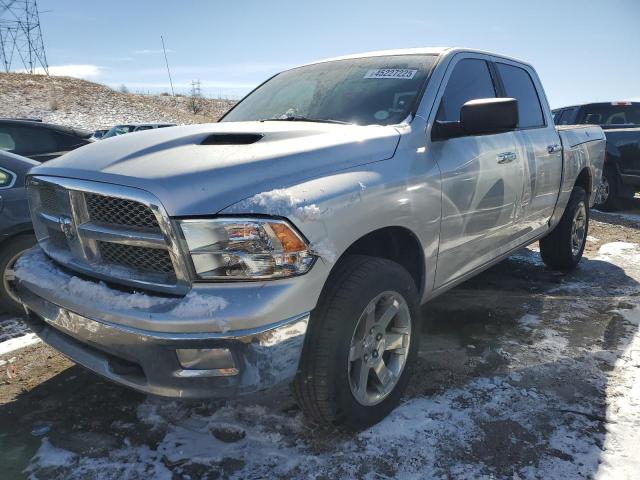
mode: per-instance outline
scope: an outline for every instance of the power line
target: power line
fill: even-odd
[[[163,37],[161,34],[161,38],[164,55],[167,70],[171,89],[173,98],[175,103],[175,94],[171,76],[168,60],[164,41]]]
[[[21,63],[24,70],[29,73],[35,73],[39,67],[48,75],[48,67],[39,16],[39,11],[37,5],[37,0],[0,0],[0,63],[6,72],[11,71],[15,63]]]

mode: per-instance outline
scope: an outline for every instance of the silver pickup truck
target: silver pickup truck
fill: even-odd
[[[234,397],[290,381],[302,411],[317,422],[355,429],[377,422],[395,406],[409,380],[418,350],[419,306],[532,242],[539,241],[542,259],[551,269],[572,270],[582,257],[595,190],[603,168],[605,139],[599,126],[556,128],[537,73],[526,63],[486,52],[444,48],[375,52],[317,62],[276,74],[244,98],[219,123],[155,130],[94,143],[32,170],[27,184],[38,246],[23,256],[16,266],[19,292],[33,330],[45,341],[80,364],[112,380],[144,392],[173,397]]]

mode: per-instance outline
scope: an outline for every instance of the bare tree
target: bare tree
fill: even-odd
[[[119,87],[119,91],[122,93],[129,93],[129,90],[125,84],[123,84]]]
[[[200,81],[198,80],[196,81],[192,81],[192,85],[189,96],[187,104],[188,110],[192,113],[196,115],[200,113],[204,110],[205,103],[201,92]]]

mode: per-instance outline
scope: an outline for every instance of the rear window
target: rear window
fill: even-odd
[[[621,103],[612,103],[610,104],[594,104],[581,107],[580,112],[578,116],[577,123],[582,124],[592,124],[609,126],[622,125],[640,125],[640,103],[629,104]]]
[[[497,68],[503,83],[507,97],[514,98],[518,101],[519,118],[518,127],[523,128],[540,127],[544,126],[544,119],[539,99],[533,82],[528,72],[521,68],[506,64],[501,63],[497,63]]]

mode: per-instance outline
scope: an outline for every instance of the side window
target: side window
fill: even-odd
[[[556,125],[568,125],[576,122],[573,120],[576,109],[575,107],[573,108],[568,108],[563,110],[561,115],[555,122]]]
[[[496,63],[505,91],[507,97],[514,98],[518,101],[519,117],[518,128],[540,127],[544,125],[544,119],[538,95],[532,80],[528,72],[521,68],[501,63]]]
[[[39,127],[17,126],[8,126],[4,132],[8,135],[6,136],[0,136],[0,142],[7,142],[8,137],[10,137],[14,147],[11,151],[16,154],[26,156],[52,152],[56,152],[56,141],[51,131]]]
[[[459,121],[460,117],[460,110],[464,103],[470,100],[484,98],[495,98],[496,95],[490,72],[486,61],[478,59],[464,59],[456,64],[448,81],[438,110],[436,120],[443,121]]]
[[[552,113],[552,118],[555,125],[559,124],[560,118],[563,112],[563,110],[553,110]]]

